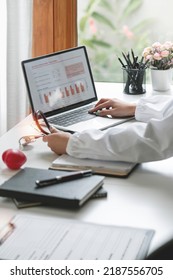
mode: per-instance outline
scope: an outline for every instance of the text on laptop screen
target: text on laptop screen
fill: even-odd
[[[23,65],[28,88],[31,99],[34,105],[34,110],[40,109],[45,113],[64,108],[74,104],[89,100],[96,97],[96,94],[93,85],[93,81],[87,57],[85,51],[83,47],[78,48],[60,52],[45,56],[25,61]]]

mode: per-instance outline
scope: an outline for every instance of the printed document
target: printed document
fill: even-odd
[[[148,248],[154,233],[153,230],[126,227],[122,227],[110,225],[102,225],[82,222],[76,220],[57,218],[39,216],[22,214],[15,215],[4,228],[0,229],[0,259],[13,260],[44,260],[48,259],[59,260],[110,260],[119,260],[124,259],[128,260],[139,259],[144,259],[147,254]]]

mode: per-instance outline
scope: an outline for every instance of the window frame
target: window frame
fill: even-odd
[[[77,46],[77,0],[33,0],[33,26],[32,31],[33,29],[32,42],[32,56],[34,57],[50,53]]]

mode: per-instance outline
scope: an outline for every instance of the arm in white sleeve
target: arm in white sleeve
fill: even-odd
[[[135,113],[135,119],[139,121],[146,122],[148,122],[151,118],[162,119],[166,117],[171,113],[173,112],[173,100],[172,96],[166,95],[157,95],[146,98],[146,97],[141,98],[137,104],[136,110]]]
[[[80,158],[85,158],[120,161],[141,162],[154,161],[159,160],[173,156],[173,114],[170,114],[171,109],[171,105],[167,107],[169,112],[168,117],[164,118],[156,119],[151,119],[148,124],[142,123],[141,122],[132,124],[127,126],[127,127],[119,125],[104,131],[94,130],[96,129],[87,130],[81,133],[77,133],[71,136],[67,146],[67,153],[72,156]],[[144,115],[144,113],[141,118],[138,110],[138,116],[141,121]],[[165,108],[164,114],[166,114],[166,110]],[[149,106],[151,111],[152,106]],[[150,103],[145,103],[148,105]]]

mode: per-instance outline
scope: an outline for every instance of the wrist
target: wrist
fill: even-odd
[[[129,116],[134,116],[135,114],[136,108],[136,104],[135,103],[131,103],[129,106],[128,112],[129,114]]]

